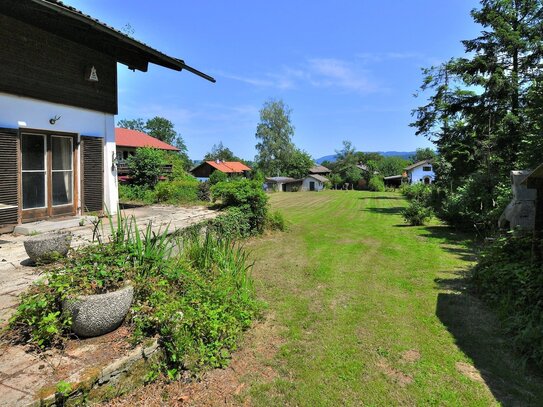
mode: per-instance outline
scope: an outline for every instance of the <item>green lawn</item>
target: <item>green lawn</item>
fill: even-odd
[[[462,273],[470,267],[472,259],[468,241],[447,228],[437,225],[417,227],[405,226],[399,213],[405,202],[399,194],[350,191],[327,191],[319,193],[276,193],[271,196],[272,207],[284,214],[289,226],[289,231],[258,238],[247,244],[256,263],[253,274],[258,295],[268,303],[267,314],[272,323],[267,340],[277,344],[277,352],[264,360],[276,373],[266,377],[246,375],[242,399],[250,398],[253,405],[337,406],[342,405],[495,405],[543,405],[543,382],[538,373],[530,373],[523,362],[510,351],[506,337],[500,335],[496,320],[477,300],[464,291]]]

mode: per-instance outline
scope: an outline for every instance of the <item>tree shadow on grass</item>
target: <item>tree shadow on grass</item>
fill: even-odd
[[[357,199],[364,200],[405,200],[405,198],[400,196],[363,196],[365,197],[360,197]]]
[[[477,250],[482,243],[473,233],[459,231],[451,227],[443,225],[439,225],[437,226],[428,226],[424,227],[421,236],[431,239],[437,239],[442,242],[442,249],[452,254],[463,261],[473,262],[477,260]]]
[[[445,279],[435,279],[438,289],[448,291],[439,293],[437,298],[436,315],[454,338],[457,345],[467,357],[471,359],[480,376],[464,364],[457,363],[457,370],[471,379],[484,382],[497,400],[505,406],[543,406],[543,371],[532,366],[520,355],[511,348],[510,340],[501,329],[499,321],[492,311],[468,290],[469,285],[465,275],[459,278]]]
[[[380,207],[373,207],[371,208],[366,208],[362,209],[362,211],[371,212],[381,214],[400,214],[404,207],[384,207],[386,208]]]

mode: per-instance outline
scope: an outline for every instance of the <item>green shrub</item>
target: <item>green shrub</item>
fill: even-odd
[[[410,224],[415,226],[420,225],[424,225],[426,221],[430,219],[432,215],[432,210],[418,199],[413,199],[415,200],[410,201],[408,205],[402,212],[405,221]]]
[[[240,238],[244,238],[250,236],[252,233],[250,221],[250,213],[242,208],[240,207],[229,207],[226,211],[212,220],[211,225],[217,231],[218,235],[233,239]]]
[[[209,202],[211,199],[210,183],[207,181],[203,182],[200,182],[198,186],[198,191],[197,195],[199,200],[205,202]]]
[[[155,186],[163,172],[163,166],[166,162],[164,157],[164,153],[160,150],[146,147],[136,149],[135,155],[129,156],[127,160],[127,164],[129,169],[132,182],[137,185],[145,186],[152,188]]]
[[[227,181],[228,178],[226,174],[220,171],[216,170],[210,175],[209,180],[210,185],[214,185],[220,182],[224,182]]]
[[[400,192],[409,200],[413,200],[415,199],[425,203],[429,202],[431,194],[432,194],[431,190],[431,186],[423,183],[408,184],[406,183],[401,185]]]
[[[258,316],[261,305],[255,299],[251,280],[248,275],[249,267],[247,260],[247,254],[230,240],[219,237],[209,229],[204,235],[195,233],[185,237],[182,244],[182,251],[177,262],[171,264],[167,271],[158,278],[144,280],[141,289],[146,295],[140,295],[133,309],[132,317],[136,330],[136,339],[159,334],[166,357],[165,368],[171,376],[182,369],[197,371],[210,367],[222,367],[228,364],[231,352],[235,349],[240,334],[249,327],[253,319]]]
[[[286,229],[286,225],[285,220],[283,216],[280,212],[276,211],[272,212],[268,212],[266,219],[266,229],[273,230],[285,231]]]
[[[507,331],[511,336],[513,345],[524,354],[534,360],[539,366],[543,366],[543,277],[540,266],[531,263],[531,249],[532,241],[531,236],[509,234],[506,236],[498,238],[483,250],[479,261],[472,273],[472,282],[480,297],[495,308],[500,316]]]
[[[384,181],[382,177],[377,175],[373,175],[370,179],[368,183],[368,187],[371,191],[380,192],[384,192],[385,188]]]
[[[160,182],[156,185],[155,190],[156,198],[157,202],[166,202],[174,204],[187,203],[198,201],[199,182],[196,180],[186,179],[184,180],[180,180]]]
[[[155,191],[145,186],[133,185],[129,185],[119,184],[119,198],[120,202],[130,202],[147,204],[151,204],[156,202],[156,196]]]
[[[263,231],[266,219],[266,215],[268,210],[268,197],[264,191],[261,182],[244,179],[226,182],[221,182],[211,187],[212,196],[214,201],[220,199],[224,207],[228,207],[233,206],[238,207],[248,214],[251,231],[258,233]]]
[[[501,214],[511,199],[512,194],[510,185],[507,183],[497,183],[493,179],[490,183],[486,174],[474,174],[468,178],[453,192],[446,192],[438,211],[438,216],[449,224],[456,227],[464,229],[475,229],[481,232],[487,232],[496,229],[497,222]]]
[[[172,172],[167,176],[171,180],[176,180],[195,179],[191,174],[187,172],[187,169],[190,168],[190,164],[186,160],[186,156],[182,155],[177,152],[169,151],[164,151],[164,159],[166,163],[172,165]]]

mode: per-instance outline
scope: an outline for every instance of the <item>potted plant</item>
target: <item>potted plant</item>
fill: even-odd
[[[55,232],[50,232],[33,236],[24,241],[24,247],[30,259],[35,263],[42,264],[51,262],[67,255],[70,248],[72,237],[71,233],[67,231],[59,231]]]

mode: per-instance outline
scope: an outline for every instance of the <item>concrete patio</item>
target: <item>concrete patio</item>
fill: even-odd
[[[77,378],[84,369],[97,364],[103,366],[126,355],[129,350],[120,342],[118,352],[112,352],[105,358],[101,356],[104,344],[103,340],[85,340],[65,352],[49,351],[40,355],[26,352],[25,347],[0,344],[0,406],[25,406],[36,400],[36,393],[45,386],[67,378]],[[40,268],[31,265],[23,245],[28,236],[6,234],[0,236],[0,327],[5,326],[9,318],[14,312],[18,302],[17,297],[23,291],[34,281],[40,277]],[[135,216],[140,227],[145,227],[150,221],[154,230],[163,229],[169,225],[169,230],[177,230],[217,216],[218,212],[204,207],[147,206],[122,210],[124,216]],[[89,222],[81,226],[67,227],[73,233],[72,247],[91,244],[93,235],[93,224]],[[52,222],[44,222],[42,225],[30,225],[38,230],[43,226],[45,231],[49,230]],[[104,218],[104,234],[109,230],[108,220]],[[116,343],[119,335],[114,335]]]

